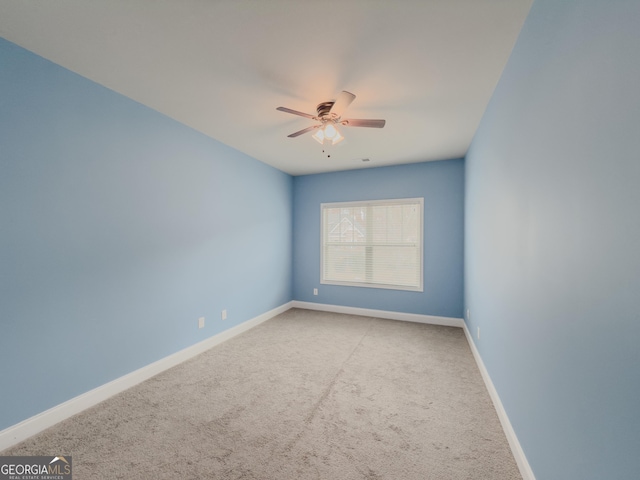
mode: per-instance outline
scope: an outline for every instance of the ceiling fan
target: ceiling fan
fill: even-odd
[[[311,119],[321,123],[305,128],[287,136],[293,138],[312,131],[317,130],[313,138],[323,145],[326,141],[334,145],[344,139],[336,127],[339,124],[344,126],[355,127],[384,128],[386,121],[381,119],[342,119],[342,114],[353,101],[356,96],[348,91],[342,91],[335,102],[331,101],[323,102],[317,105],[317,115],[313,115],[301,112],[284,107],[277,107],[277,110]]]

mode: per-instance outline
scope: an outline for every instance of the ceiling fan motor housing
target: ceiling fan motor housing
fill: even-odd
[[[317,109],[318,117],[324,120],[335,120],[338,118],[335,113],[331,114],[331,109],[335,102],[331,101],[323,102],[317,105]]]

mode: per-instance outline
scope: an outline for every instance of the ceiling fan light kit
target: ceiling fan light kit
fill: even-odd
[[[323,102],[317,105],[317,115],[313,115],[283,107],[278,107],[277,110],[315,120],[320,123],[288,135],[291,139],[316,129],[316,131],[312,137],[321,144],[329,144],[334,145],[345,139],[335,127],[339,124],[345,126],[356,127],[383,128],[386,122],[380,119],[342,119],[342,115],[344,111],[355,99],[355,95],[346,91],[342,91],[335,102],[331,101]]]
[[[317,131],[312,137],[321,144],[325,145],[325,141],[330,142],[332,146],[344,140],[344,138],[333,124],[329,123],[322,128],[317,129]]]

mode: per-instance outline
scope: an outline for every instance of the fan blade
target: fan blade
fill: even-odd
[[[335,114],[338,118],[342,116],[343,113],[353,101],[356,97],[355,95],[347,91],[342,91],[333,105],[329,113]]]
[[[277,107],[277,110],[280,111],[300,116],[316,120],[316,117],[310,114],[305,113],[294,110],[284,107]]]
[[[294,138],[318,128],[322,127],[321,123],[320,125],[315,125],[293,133],[289,135],[287,137]]]
[[[382,119],[347,119],[340,122],[344,126],[359,127],[380,128],[384,128],[386,121]]]

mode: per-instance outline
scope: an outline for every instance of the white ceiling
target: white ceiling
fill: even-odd
[[[533,0],[171,0],[0,0],[0,36],[281,170],[294,175],[462,157],[467,150]],[[286,135],[314,124],[312,120],[276,111],[278,105],[313,114],[318,103],[334,99],[344,89],[358,96],[344,115],[351,118],[382,118],[388,121],[384,129],[342,128],[346,140],[322,154],[322,147],[307,134],[293,139]]]

